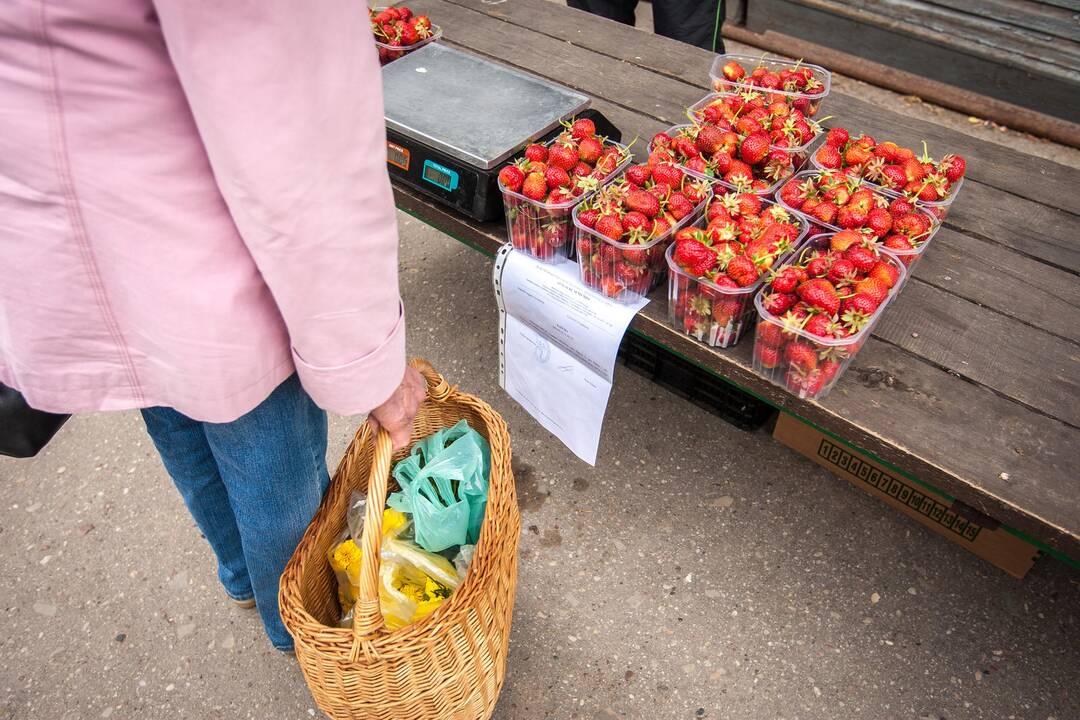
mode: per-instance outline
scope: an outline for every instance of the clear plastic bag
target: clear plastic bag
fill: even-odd
[[[412,515],[416,542],[426,550],[437,552],[456,545],[474,544],[478,541],[486,507],[490,466],[490,449],[486,440],[468,425],[464,419],[451,428],[439,430],[415,444],[410,454],[394,467],[393,476],[402,490],[389,496],[388,506]]]

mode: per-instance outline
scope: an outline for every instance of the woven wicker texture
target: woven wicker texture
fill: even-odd
[[[491,444],[491,469],[488,503],[480,537],[467,577],[446,602],[426,618],[391,633],[384,627],[377,596],[382,516],[391,467],[408,450],[392,455],[389,437],[383,430],[373,439],[367,422],[361,426],[336,470],[327,494],[282,575],[279,597],[281,617],[295,641],[296,656],[317,705],[332,718],[362,720],[466,720],[490,718],[503,682],[516,584],[520,519],[511,467],[510,441],[505,421],[483,401],[452,388],[425,360],[411,362],[427,379],[428,393],[412,426],[412,443],[464,418]],[[335,577],[327,561],[327,552],[345,528],[350,494],[355,489],[367,493],[360,590],[352,629],[336,627],[339,614]]]

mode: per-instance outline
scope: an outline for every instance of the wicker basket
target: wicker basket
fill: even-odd
[[[389,435],[381,431],[373,444],[368,423],[360,428],[339,465],[324,500],[282,575],[279,597],[281,617],[295,641],[296,656],[317,705],[332,718],[395,720],[490,719],[503,682],[516,583],[520,517],[512,473],[509,435],[504,420],[485,403],[450,386],[426,361],[413,360],[411,364],[425,375],[429,393],[413,423],[412,442],[465,418],[491,445],[491,468],[488,503],[480,537],[467,577],[444,604],[427,617],[391,633],[383,625],[377,591],[383,509],[392,462],[405,455],[405,450],[392,457]],[[335,577],[325,557],[345,526],[350,494],[355,488],[369,494],[361,546],[363,554],[359,593],[352,629],[335,627],[339,616]]]

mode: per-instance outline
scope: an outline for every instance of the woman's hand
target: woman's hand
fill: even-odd
[[[421,374],[411,367],[407,367],[401,382],[391,396],[381,405],[370,412],[368,420],[375,433],[381,427],[390,434],[395,452],[409,445],[412,423],[421,403],[426,397],[426,382]]]

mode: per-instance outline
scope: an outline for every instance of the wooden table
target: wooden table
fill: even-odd
[[[743,389],[869,453],[905,475],[932,486],[1038,542],[1056,554],[1080,560],[1080,280],[1080,171],[889,111],[834,90],[821,111],[845,127],[919,148],[925,138],[934,153],[959,152],[968,159],[968,179],[946,222],[901,295],[886,312],[874,334],[830,396],[820,402],[800,400],[751,372],[752,341],[745,340],[731,350],[714,350],[668,327],[665,293],[659,291],[632,324],[632,330],[711,371]],[[444,27],[444,42],[580,90],[632,140],[640,158],[652,134],[684,119],[684,109],[708,92],[711,53],[541,0],[411,0],[410,6]],[[399,208],[489,255],[505,241],[504,222],[478,224],[402,187],[396,187]]]

